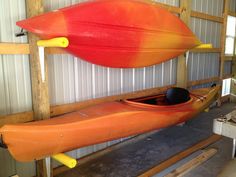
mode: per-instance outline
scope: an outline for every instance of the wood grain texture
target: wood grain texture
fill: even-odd
[[[236,17],[236,12],[228,12],[228,15]]]
[[[222,82],[224,78],[224,74],[225,60],[225,54],[226,38],[227,22],[227,18],[229,10],[229,0],[224,0],[223,3],[224,3],[223,12],[223,22],[221,30],[221,37],[220,41],[221,41],[220,45],[221,49],[220,58],[220,73],[221,85],[223,84]],[[218,106],[221,106],[221,95],[220,93],[218,100],[219,100],[218,102]]]
[[[28,36],[29,41],[30,61],[31,78],[32,88],[33,113],[34,120],[41,120],[50,118],[50,108],[48,90],[47,64],[47,60],[45,56],[45,71],[46,81],[44,82],[42,81],[41,72],[40,62],[39,57],[39,53],[38,49],[37,42],[40,39],[33,34],[29,33]],[[27,17],[30,18],[40,14],[43,13],[43,1],[41,0],[26,0],[27,12]],[[46,164],[45,160],[41,160],[36,162],[36,168],[37,176],[40,177],[48,177],[53,175],[51,174],[47,175]]]
[[[224,72],[225,56],[225,52],[226,38],[227,22],[227,18],[229,10],[229,0],[224,0],[223,16],[223,24],[221,32],[221,48],[220,63],[220,77],[223,78]]]
[[[201,48],[198,48],[190,50],[190,52],[197,53],[221,53],[221,48],[211,48],[209,49],[205,48],[207,49]]]
[[[221,136],[217,135],[213,135],[208,138],[187,149],[175,155],[163,162],[152,168],[140,175],[138,176],[141,177],[150,177],[158,173],[174,164],[179,161],[190,155],[195,152],[208,146],[221,139]]]
[[[0,43],[0,54],[28,54],[30,53],[29,48],[29,44],[13,43]]]
[[[191,11],[191,17],[193,17],[197,18],[211,21],[221,23],[223,23],[224,19],[221,17],[219,17],[203,13],[195,11]]]
[[[201,154],[184,164],[174,170],[168,174],[163,177],[181,177],[183,176],[195,168],[203,163],[208,160],[217,153],[217,149],[212,148],[210,149],[204,150]]]
[[[187,88],[187,72],[186,56],[184,55],[182,55],[178,57],[177,72],[177,86],[183,88]],[[191,15],[190,17],[191,12],[191,8],[192,0],[180,0],[180,7],[181,9],[180,18],[188,27],[190,24],[190,23]]]

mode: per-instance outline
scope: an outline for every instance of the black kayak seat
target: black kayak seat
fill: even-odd
[[[173,105],[177,104],[184,103],[190,100],[190,95],[189,91],[183,88],[175,87],[168,89],[166,95],[166,97],[168,104]]]

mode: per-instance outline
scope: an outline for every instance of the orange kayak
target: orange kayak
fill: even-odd
[[[219,86],[213,88],[199,89],[191,92],[199,96],[194,96],[191,94],[190,100],[184,103],[173,105],[155,105],[159,102],[152,102],[158,99],[161,103],[165,95],[152,96],[138,99],[110,102],[89,107],[76,112],[71,113],[47,120],[40,121],[15,125],[6,125],[0,128],[0,134],[2,138],[2,141],[16,160],[21,161],[31,161],[37,159],[39,159],[59,153],[69,151],[78,148],[100,143],[112,140],[139,134],[171,126],[184,122],[188,120],[209,106],[216,97],[219,90]],[[201,94],[201,100],[199,97]]]
[[[135,0],[93,0],[68,7],[40,15],[32,18],[17,22],[17,25],[24,29],[37,35],[43,39],[49,39],[57,37],[66,37],[69,41],[69,45],[65,50],[74,55],[95,64],[111,67],[120,68],[132,68],[148,66],[160,63],[176,57],[193,48],[201,44],[189,28],[176,16],[151,1]]]

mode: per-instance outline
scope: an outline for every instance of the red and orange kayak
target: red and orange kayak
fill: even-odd
[[[39,36],[43,39],[49,39],[59,37],[66,37],[69,41],[69,45],[65,50],[72,54],[90,62],[100,65],[118,68],[131,68],[142,67],[157,64],[176,57],[193,48],[201,44],[200,42],[186,25],[176,16],[170,13],[158,5],[151,1],[135,0],[95,0],[82,3],[54,11],[38,16],[32,18],[17,22],[17,25]]]
[[[39,159],[59,153],[69,151],[78,148],[87,146],[112,140],[139,134],[171,126],[184,122],[188,120],[209,106],[216,97],[219,87],[194,90],[193,93],[202,96],[200,100],[197,96],[191,96],[190,100],[184,103],[173,105],[157,105],[154,103],[148,104],[146,103],[155,100],[161,99],[165,96],[163,95],[152,96],[140,99],[110,102],[89,107],[76,112],[71,113],[47,120],[29,123],[14,125],[6,125],[0,128],[0,134],[4,143],[14,158],[20,161],[31,161],[35,159]]]

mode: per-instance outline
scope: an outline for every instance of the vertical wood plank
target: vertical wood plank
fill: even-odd
[[[177,72],[177,85],[178,87],[187,88],[187,80],[188,82],[187,76],[188,74],[186,60],[186,56],[184,55],[182,55],[178,57]],[[181,7],[180,19],[184,22],[189,26],[190,25],[191,15],[191,8],[192,0],[180,0],[180,9]]]
[[[226,38],[227,22],[227,18],[229,11],[229,0],[224,0],[223,17],[223,24],[221,32],[221,49],[220,64],[221,62],[220,67],[220,77],[222,80],[224,76],[224,72],[225,56],[225,52]]]
[[[34,118],[35,120],[39,120],[46,119],[50,117],[50,108],[48,92],[48,79],[47,66],[47,62],[46,60],[45,62],[45,71],[46,81],[42,83],[41,73],[41,69],[39,59],[39,53],[38,48],[36,43],[39,38],[34,35],[30,33],[29,32],[28,38],[29,41],[30,57],[31,81],[32,83],[32,96],[33,104]],[[27,11],[27,17],[29,18],[40,14],[44,12],[43,5],[43,0],[28,0],[26,1]],[[46,171],[46,165],[45,160],[41,160],[36,162],[37,176],[40,177],[48,177]]]
[[[221,37],[220,41],[221,41],[220,47],[221,45],[220,61],[220,75],[221,85],[222,87],[224,77],[224,73],[225,57],[225,52],[226,38],[227,22],[227,18],[229,11],[229,0],[224,0],[223,15],[223,22],[221,32]],[[217,103],[218,106],[221,106],[222,102],[221,104],[221,96],[222,94],[220,93]]]

